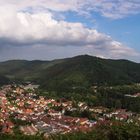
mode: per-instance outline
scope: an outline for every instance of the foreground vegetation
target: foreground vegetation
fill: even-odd
[[[65,134],[57,135],[53,135],[48,138],[46,138],[46,140],[139,140],[140,138],[140,126],[135,124],[128,124],[120,122],[114,122],[110,123],[106,122],[108,123],[101,124],[95,127],[92,131],[85,133],[81,133],[81,132]],[[27,136],[19,134],[13,135],[9,135],[1,134],[0,136],[0,140],[35,140],[45,140],[45,138],[42,137],[44,136]]]
[[[0,134],[0,140],[46,140],[41,136],[32,136],[20,135],[22,134],[18,135],[20,134],[12,135],[4,134]]]
[[[107,124],[102,124],[96,127],[95,128],[95,129],[88,133],[78,133],[72,134],[60,135],[52,137],[53,140],[139,140],[140,138],[140,127],[132,124],[118,124],[118,122],[115,122],[117,123],[111,125]]]

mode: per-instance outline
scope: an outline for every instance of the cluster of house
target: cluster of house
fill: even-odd
[[[6,94],[10,87],[8,85],[7,88],[4,89],[0,91],[0,132],[7,133],[12,133],[13,131],[13,129],[14,125],[10,119],[10,113],[9,115],[11,105],[9,101],[7,99]]]
[[[140,97],[140,93],[136,93],[132,95],[131,94],[127,94],[124,96],[134,98]]]
[[[78,108],[82,111],[88,109],[92,114],[94,118],[97,118],[94,120],[90,120],[87,118],[76,117],[66,116],[65,113],[66,110],[73,111],[77,110],[77,108],[73,106],[73,102],[71,101],[63,101],[59,102],[54,99],[45,99],[47,98],[41,96],[37,96],[35,93],[34,88],[38,87],[34,85],[19,86],[7,85],[8,86],[3,86],[0,91],[0,132],[7,133],[13,133],[13,129],[15,125],[12,119],[20,121],[19,120],[23,123],[25,123],[24,125],[20,125],[19,128],[25,135],[34,135],[38,133],[43,133],[47,138],[50,134],[61,133],[63,134],[71,132],[80,131],[86,132],[91,130],[98,122],[114,119],[122,121],[127,120],[128,122],[132,122],[133,120],[132,118],[134,114],[125,110],[122,109],[111,111],[107,108],[101,107],[94,107],[90,108],[85,104],[87,103],[80,102],[77,104]],[[55,107],[61,107],[61,111],[56,110]]]

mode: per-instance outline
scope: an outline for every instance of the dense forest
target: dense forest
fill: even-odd
[[[83,55],[79,56],[76,56],[76,57],[57,60],[49,61],[41,61],[37,60],[35,61],[17,60],[2,62],[0,64],[0,75],[4,76],[8,78],[12,81],[20,82],[21,81],[32,81],[39,84],[44,88],[55,89],[64,89],[78,87],[88,87],[94,85],[118,85],[136,83],[140,82],[140,64],[136,63],[126,60],[117,60],[103,59],[87,55]]]
[[[0,86],[10,83],[10,81],[7,77],[0,75]]]
[[[63,91],[62,89],[60,90],[45,90],[41,88],[37,92],[38,95],[42,95],[48,98],[53,98],[58,99],[63,98],[68,100],[77,101],[77,102],[79,101],[86,102],[88,106],[103,106],[109,108],[119,109],[120,108],[127,109],[127,110],[135,112],[140,113],[140,97],[135,98],[124,96],[127,94],[134,95],[132,94],[139,93],[140,91],[140,85],[138,84],[134,84],[132,85],[114,86],[108,86],[92,87],[85,89],[87,88],[80,88],[68,89]]]

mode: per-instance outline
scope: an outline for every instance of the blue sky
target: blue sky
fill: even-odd
[[[32,60],[36,59],[47,60],[67,57],[71,57],[76,55],[87,54],[104,58],[119,59],[127,59],[135,61],[140,63],[140,43],[139,39],[140,35],[140,0],[70,0],[23,0],[22,1],[16,0],[0,0],[0,60],[3,61],[11,59],[25,59]]]
[[[127,45],[131,46],[129,47],[134,47],[136,49],[140,50],[140,44],[139,40],[140,34],[140,14],[138,14],[136,15],[130,16],[122,19],[114,20],[107,19],[103,18],[97,19],[98,24],[99,28],[98,29],[102,32],[104,32],[110,35],[115,39],[124,43]]]
[[[97,12],[93,12],[91,15],[91,17],[84,17],[79,15],[74,12],[67,12],[69,13],[65,13],[65,17],[67,21],[74,22],[80,22],[84,24],[86,26],[90,28],[94,28],[101,32],[105,33],[109,35],[114,38],[114,39],[122,42],[127,45],[140,51],[140,14],[132,15],[128,15],[128,17],[126,17],[119,19],[115,19],[115,20],[108,18],[104,17],[98,13]]]

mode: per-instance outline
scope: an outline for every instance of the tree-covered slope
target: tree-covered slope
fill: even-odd
[[[15,60],[11,61],[3,62],[0,63],[0,75],[6,76],[7,77],[13,80],[13,79],[30,80],[36,81],[42,85],[51,87],[55,87],[59,85],[63,87],[64,86],[82,86],[106,84],[112,84],[110,85],[119,84],[123,84],[140,82],[140,64],[136,63],[126,60],[117,60],[103,59],[91,56],[86,55],[82,55],[80,56],[76,56],[76,57],[58,60],[48,61],[35,61]]]
[[[44,71],[49,67],[53,66],[56,63],[60,63],[60,60],[48,61],[44,61],[36,60],[32,61],[20,60],[9,60],[11,61],[1,62],[0,65],[0,75],[6,76],[8,78],[12,80],[16,80],[14,79],[28,81],[28,80],[30,81],[34,80],[33,81],[41,77],[43,71]]]
[[[125,60],[113,60],[101,59],[96,57],[92,57],[87,55],[82,55],[84,56],[79,56],[72,58],[68,59],[62,63],[54,65],[55,66],[50,67],[44,72],[43,77],[44,83],[54,85],[55,81],[56,83],[55,85],[61,84],[66,86],[67,85],[78,85],[76,86],[85,85],[93,85],[108,84],[112,85],[117,84],[124,84],[136,82],[140,82],[140,64],[135,63]]]
[[[6,78],[8,77],[2,76],[0,74],[0,86],[5,85],[3,84],[8,84],[10,81],[10,79]]]

